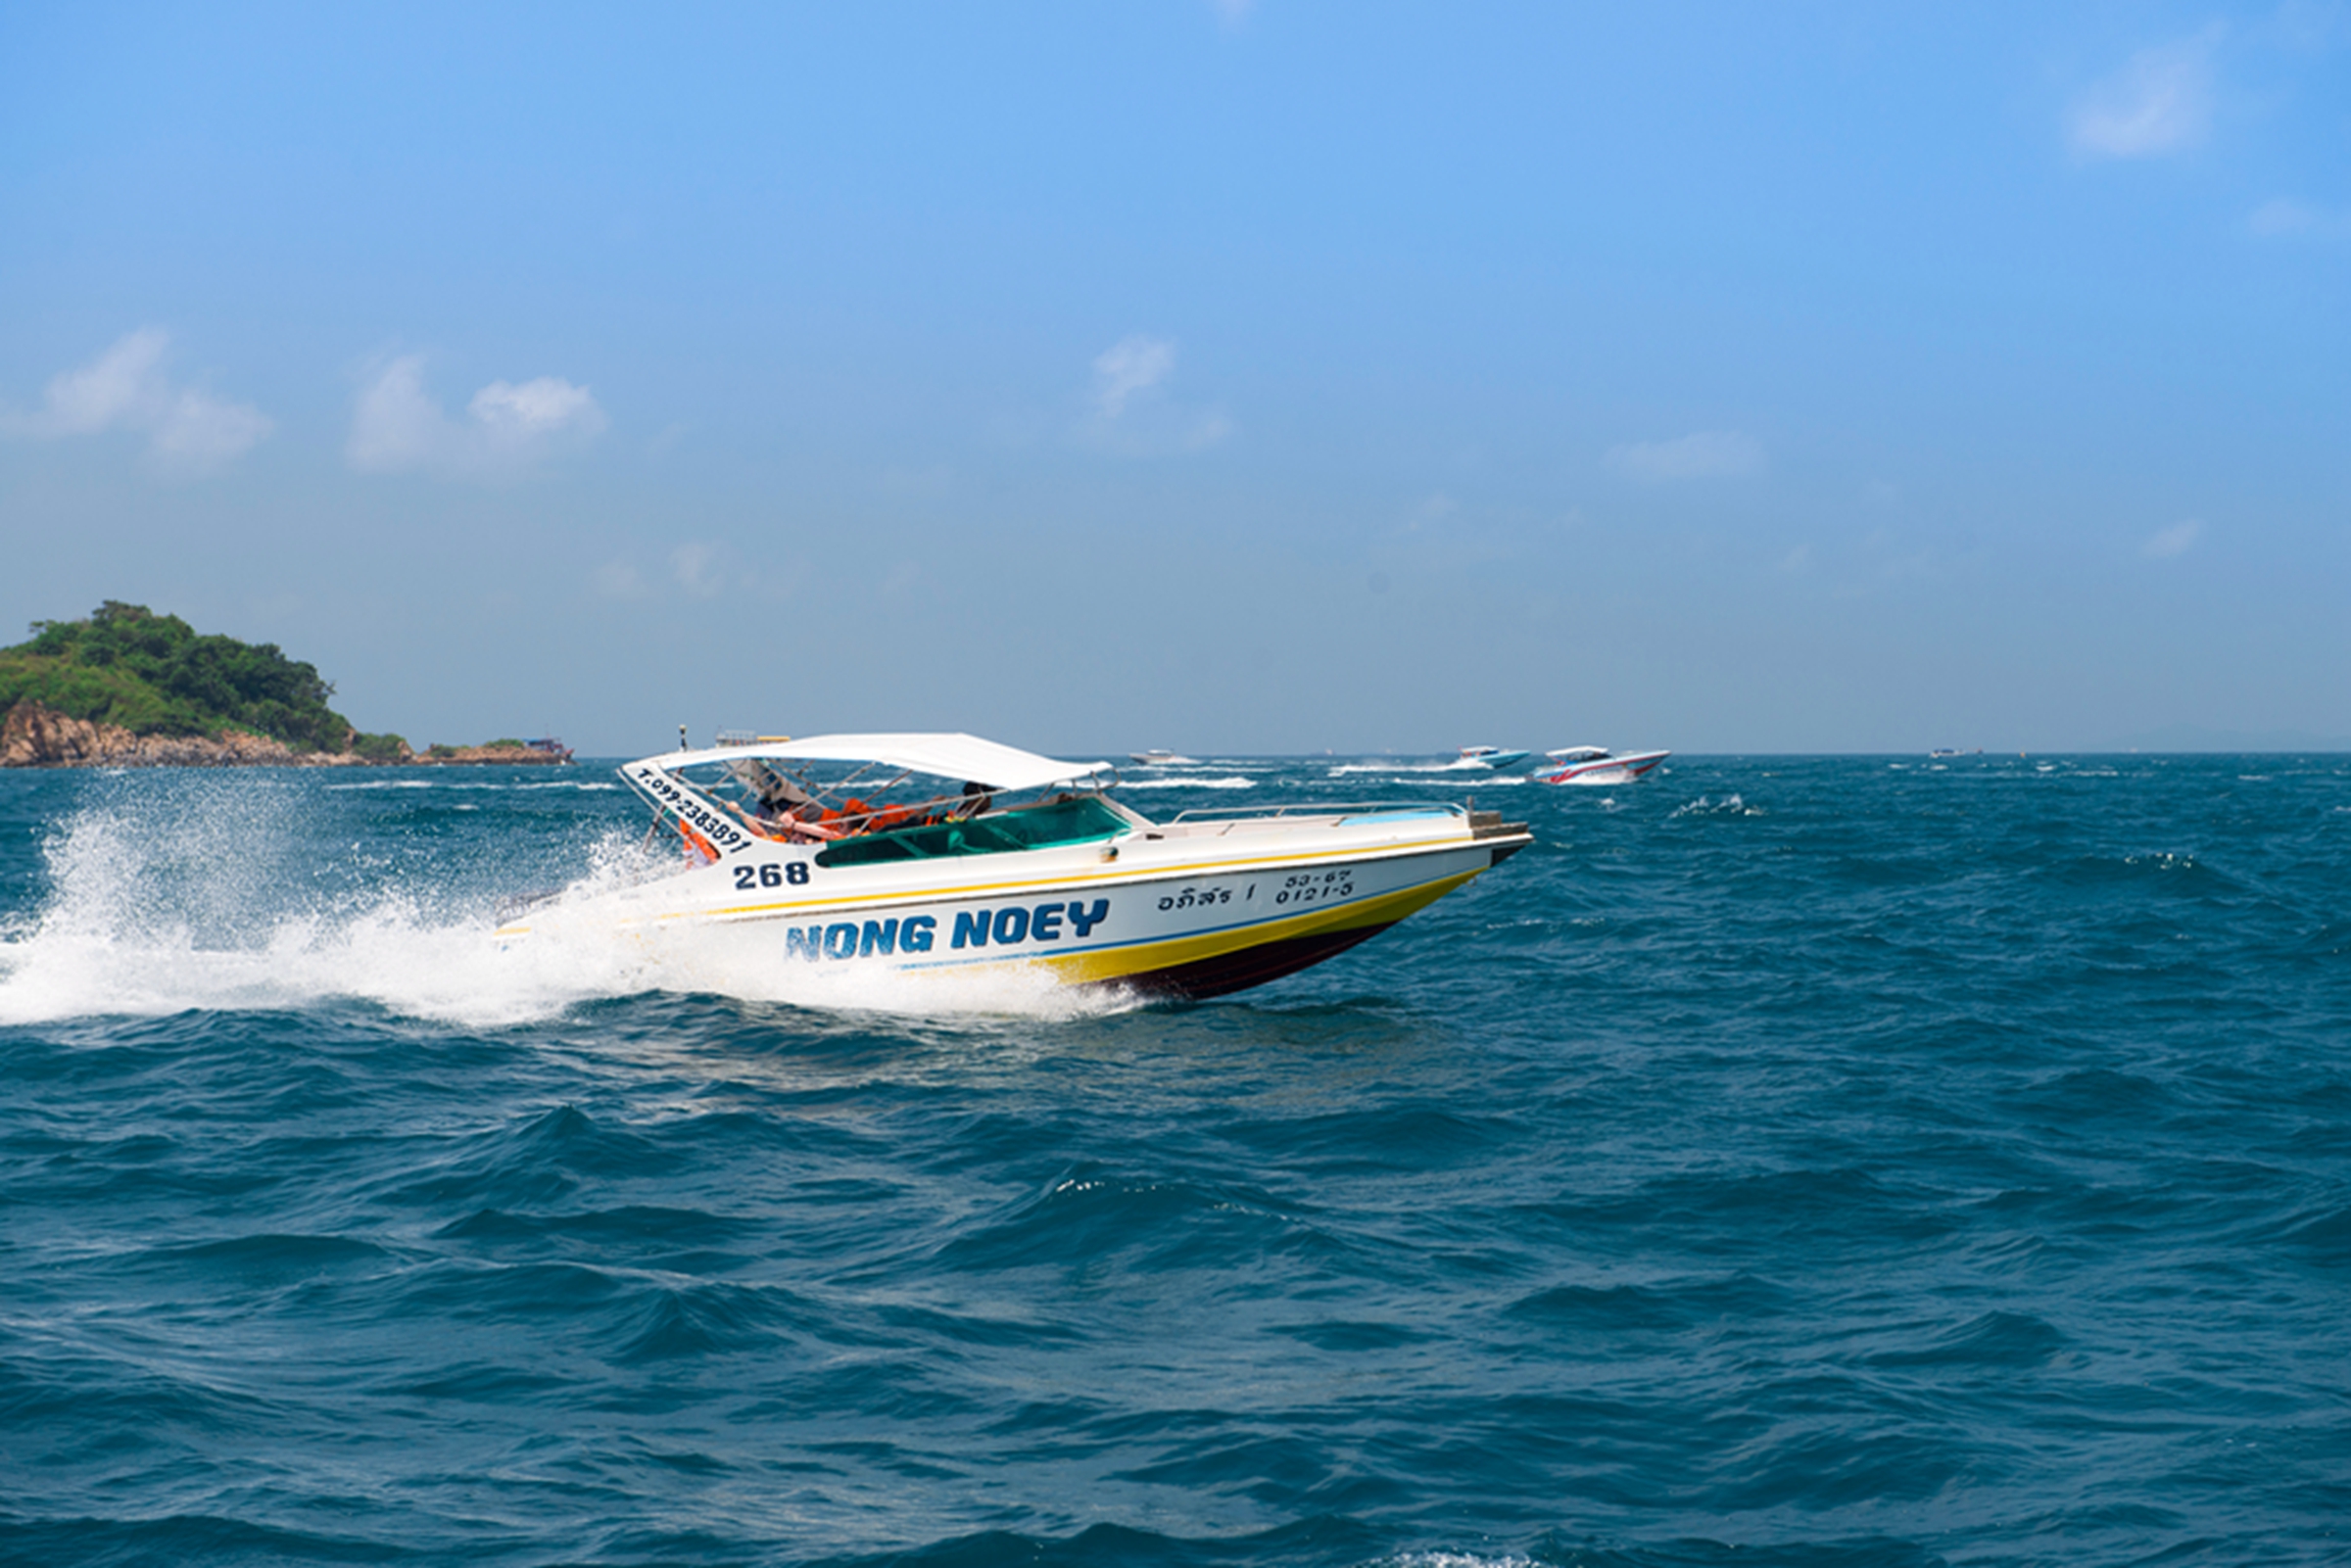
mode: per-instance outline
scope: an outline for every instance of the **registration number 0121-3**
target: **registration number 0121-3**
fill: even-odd
[[[1342,869],[1319,873],[1296,874],[1285,878],[1282,887],[1276,891],[1274,901],[1278,905],[1319,902],[1346,898],[1353,895],[1352,871]]]

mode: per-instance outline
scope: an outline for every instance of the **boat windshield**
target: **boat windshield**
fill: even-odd
[[[1097,841],[1128,832],[1131,825],[1097,794],[1060,796],[1051,801],[973,819],[859,835],[828,845],[815,856],[817,866],[832,867],[1002,852]]]

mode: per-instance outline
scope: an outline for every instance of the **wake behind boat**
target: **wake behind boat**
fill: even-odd
[[[645,758],[618,771],[685,848],[687,865],[673,875],[541,906],[498,932],[508,943],[547,927],[620,931],[666,942],[725,943],[763,962],[931,971],[1026,964],[1074,983],[1115,982],[1182,998],[1219,996],[1284,975],[1347,950],[1530,844],[1525,826],[1452,804],[1331,806],[1181,815],[1156,824],[1108,796],[1109,766],[1054,760],[961,734],[904,734],[771,740]]]
[[[1551,765],[1537,770],[1535,777],[1542,783],[1556,784],[1609,784],[1629,783],[1645,777],[1671,753],[1667,750],[1618,755],[1601,746],[1573,746],[1546,752]]]

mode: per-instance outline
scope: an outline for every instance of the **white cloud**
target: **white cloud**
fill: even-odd
[[[1670,440],[1623,445],[1612,449],[1607,459],[1611,468],[1637,479],[1655,482],[1749,476],[1762,471],[1766,455],[1762,443],[1751,435],[1735,431],[1697,432]]]
[[[2252,233],[2262,238],[2288,238],[2300,236],[2336,237],[2351,235],[2351,212],[2331,210],[2302,201],[2281,197],[2265,202],[2249,215],[2248,225]]]
[[[2265,203],[2254,211],[2249,219],[2249,226],[2255,234],[2267,237],[2280,236],[2306,232],[2318,224],[2322,214],[2309,204],[2285,198],[2278,198]]]
[[[626,556],[613,558],[595,568],[589,578],[592,591],[601,597],[622,602],[659,597],[679,590],[701,598],[715,598],[735,583],[751,581],[728,565],[732,553],[724,544],[690,540],[673,547],[665,558],[666,571],[641,569],[637,561]]]
[[[271,432],[274,423],[253,406],[216,400],[185,388],[174,394],[161,420],[150,432],[150,451],[170,464],[201,468],[216,466],[244,453]]]
[[[169,342],[167,332],[148,327],[127,334],[87,366],[58,375],[45,389],[44,411],[54,434],[94,434],[113,425],[153,420],[168,394],[161,372],[161,361]]]
[[[2216,24],[2192,38],[2140,51],[2113,74],[2092,85],[2076,99],[2069,116],[2069,139],[2078,156],[2100,159],[2141,158],[2180,151],[2201,144],[2208,133],[2211,111],[2211,61],[2222,33]]]
[[[1188,422],[1177,434],[1176,449],[1184,451],[1199,451],[1218,444],[1230,435],[1235,427],[1231,419],[1220,410],[1213,409]]]
[[[392,360],[360,390],[345,455],[353,467],[367,472],[430,471],[451,477],[479,477],[523,469],[559,450],[585,442],[604,430],[609,422],[588,388],[548,376],[519,384],[496,380],[474,393],[462,421],[452,418],[424,388],[422,356],[408,356]]]
[[[598,568],[593,579],[596,590],[601,595],[617,599],[632,599],[644,596],[646,588],[636,567],[625,560],[614,560]]]
[[[2180,522],[2158,531],[2147,540],[2142,547],[2143,554],[2149,558],[2160,559],[2175,557],[2183,553],[2197,541],[2203,530],[2202,521],[2190,519]]]
[[[1124,413],[1129,399],[1160,384],[1172,373],[1176,360],[1175,343],[1138,334],[1121,340],[1095,358],[1092,365],[1096,374],[1095,404],[1105,418],[1116,419]]]
[[[719,551],[715,546],[707,543],[690,542],[677,546],[670,557],[675,580],[689,592],[703,597],[715,596],[723,586],[723,579],[717,569]]]
[[[1092,414],[1079,433],[1080,441],[1126,456],[1145,456],[1200,451],[1220,443],[1232,433],[1234,424],[1220,408],[1187,409],[1168,401],[1161,390],[1174,373],[1177,349],[1172,341],[1135,333],[1119,341],[1093,359]]]
[[[360,392],[346,448],[347,458],[355,468],[385,472],[425,465],[441,452],[453,451],[459,442],[459,433],[422,389],[422,357],[414,356],[394,361]]]
[[[150,457],[168,467],[191,471],[215,467],[243,454],[272,431],[274,422],[252,405],[225,401],[194,388],[173,385],[163,368],[170,336],[161,329],[143,328],[127,334],[87,365],[56,376],[45,389],[42,407],[32,414],[0,416],[0,432],[38,439],[97,434],[113,428],[145,434]]]
[[[601,431],[608,422],[587,389],[552,377],[542,377],[517,386],[501,380],[483,387],[468,404],[468,412],[495,440],[524,442],[574,430],[591,435]]]

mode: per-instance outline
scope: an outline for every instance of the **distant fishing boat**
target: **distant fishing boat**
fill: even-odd
[[[1140,766],[1155,768],[1199,766],[1198,760],[1170,750],[1154,749],[1129,754],[1130,760]]]

